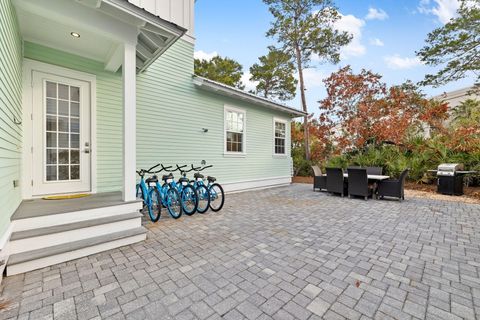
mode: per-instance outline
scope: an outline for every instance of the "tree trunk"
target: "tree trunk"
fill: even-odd
[[[299,75],[300,89],[301,98],[302,106],[303,111],[308,113],[308,111],[305,94],[305,87],[303,73],[302,58],[300,49],[297,45],[295,48],[296,53],[297,67]],[[308,116],[304,116],[304,142],[305,154],[306,160],[310,161],[310,140],[309,133]]]

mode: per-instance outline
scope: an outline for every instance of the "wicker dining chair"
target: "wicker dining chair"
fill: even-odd
[[[314,173],[313,190],[320,189],[318,190],[322,191],[326,190],[327,185],[326,184],[326,176],[321,174],[323,173],[322,172],[320,168],[316,165],[312,166],[311,167]]]
[[[347,184],[346,183],[343,174],[343,170],[340,168],[326,168],[326,175],[327,191],[331,193],[338,194],[339,194],[343,197],[348,194]]]

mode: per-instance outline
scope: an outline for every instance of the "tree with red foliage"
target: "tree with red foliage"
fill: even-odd
[[[417,87],[410,82],[388,88],[382,81],[380,75],[364,69],[358,74],[354,74],[350,66],[345,66],[324,80],[327,92],[327,97],[320,101],[320,120],[334,137],[337,149],[343,151],[362,147],[368,143],[380,143],[386,141],[397,144],[401,144],[412,130],[420,130],[422,122],[429,125],[441,123],[447,116],[447,104],[435,102],[425,98],[419,91]]]

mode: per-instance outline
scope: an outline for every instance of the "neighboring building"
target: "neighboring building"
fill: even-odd
[[[194,31],[194,0],[2,0],[0,4],[0,241],[1,257],[7,264],[7,274],[19,273],[139,241],[147,236],[137,212],[141,205],[135,198],[136,169],[149,167],[160,162],[166,164],[199,164],[202,159],[215,166],[206,173],[217,177],[227,191],[288,184],[291,178],[290,135],[290,122],[293,117],[304,116],[302,112],[193,75]],[[44,196],[79,192],[95,194],[84,199],[51,201],[37,199]]]
[[[452,110],[459,106],[463,102],[469,99],[479,99],[479,97],[474,91],[474,86],[470,87],[448,92],[432,97],[432,99],[448,103],[448,110],[450,117],[452,113]],[[428,125],[424,125],[424,137],[431,137],[431,133],[432,129]],[[447,127],[450,123],[450,119],[447,119],[444,123]]]
[[[449,104],[449,110],[451,110],[455,108],[459,105],[466,100],[471,99],[479,99],[480,97],[474,92],[473,92],[475,88],[472,86],[473,87],[469,87],[449,92],[444,93],[433,97],[433,99],[441,101],[446,102]]]

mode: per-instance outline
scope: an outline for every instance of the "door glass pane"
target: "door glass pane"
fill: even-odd
[[[58,131],[61,132],[69,132],[69,128],[68,117],[58,117]]]
[[[71,105],[71,111],[70,109],[71,114],[69,114],[73,117],[79,117],[79,103],[72,102]]]
[[[60,100],[58,102],[58,113],[59,115],[68,116],[69,114],[69,103],[68,101]]]
[[[75,133],[79,133],[79,119],[77,118],[71,118],[70,122],[71,126],[70,132]]]
[[[57,101],[54,99],[47,99],[47,103],[46,101],[47,107],[47,114],[57,115]]]
[[[47,164],[57,164],[57,149],[47,149]]]
[[[71,134],[71,146],[69,147],[73,148],[77,148],[78,150],[79,146],[79,135],[77,134]]]
[[[70,89],[70,100],[73,101],[79,101],[80,89],[77,87],[71,86]]]
[[[68,148],[69,146],[69,134],[61,133],[59,133],[58,136],[58,147],[64,148]]]
[[[69,180],[69,166],[67,165],[61,165],[63,166],[59,166],[58,175],[58,180],[62,181],[67,180]]]
[[[67,85],[62,84],[58,84],[58,98],[61,99],[65,100],[69,100],[69,86]]]
[[[47,166],[46,169],[46,180],[49,181],[56,181],[57,179],[57,166]]]
[[[60,83],[55,83],[47,80],[45,83],[46,100],[45,135],[45,181],[57,181],[80,180],[81,163],[80,142],[80,102],[80,88]]]
[[[56,131],[57,129],[57,118],[54,116],[47,116],[47,131]]]
[[[59,164],[69,164],[69,150],[67,149],[59,149],[58,152]]]
[[[70,153],[71,157],[70,155],[70,163],[73,164],[79,164],[79,150],[71,150]]]
[[[52,82],[48,82],[47,80],[46,85],[46,93],[47,97],[56,98],[57,98],[57,84]]]
[[[73,165],[71,166],[71,170],[70,179],[73,180],[78,180],[80,177],[80,166],[78,165]]]
[[[56,147],[57,145],[57,135],[56,133],[52,133],[48,132],[46,135],[47,137],[46,146],[49,147]]]

